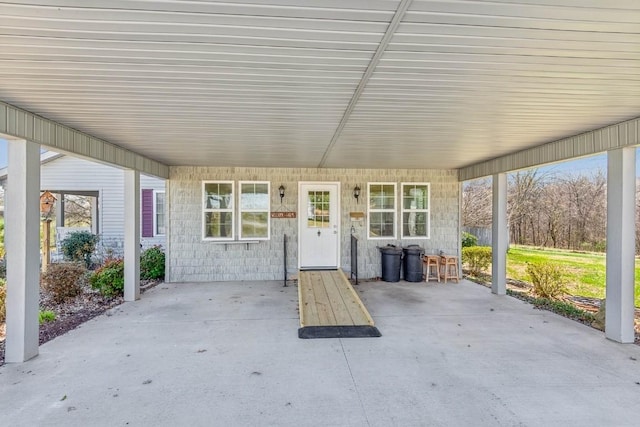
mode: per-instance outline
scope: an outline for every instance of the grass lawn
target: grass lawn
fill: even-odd
[[[606,258],[604,254],[588,253],[579,253],[571,251],[546,248],[539,248],[511,245],[507,257],[507,276],[510,278],[529,282],[530,280],[525,271],[527,263],[552,261],[562,265],[566,270],[566,277],[571,294],[579,296],[598,298],[605,298],[605,263]],[[635,279],[635,306],[640,308],[640,264],[636,258]]]

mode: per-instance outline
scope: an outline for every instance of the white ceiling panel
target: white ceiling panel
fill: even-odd
[[[428,0],[227,0],[223,1],[71,0],[0,1],[0,99],[170,165],[290,167],[457,168],[639,116],[640,111],[640,2],[633,0]]]

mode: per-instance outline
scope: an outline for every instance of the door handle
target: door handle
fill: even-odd
[[[317,235],[320,236],[321,236],[321,232],[322,231],[318,230]]]

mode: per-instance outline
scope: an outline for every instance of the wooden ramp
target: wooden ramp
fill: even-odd
[[[335,338],[358,337],[377,337],[381,336],[366,308],[360,299],[342,270],[326,270],[322,271],[300,271],[298,284],[300,321],[301,326],[298,332],[299,338]]]

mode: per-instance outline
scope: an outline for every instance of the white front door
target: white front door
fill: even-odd
[[[340,235],[339,224],[339,183],[299,183],[299,245],[298,256],[300,269],[337,269],[339,265],[339,239]]]

